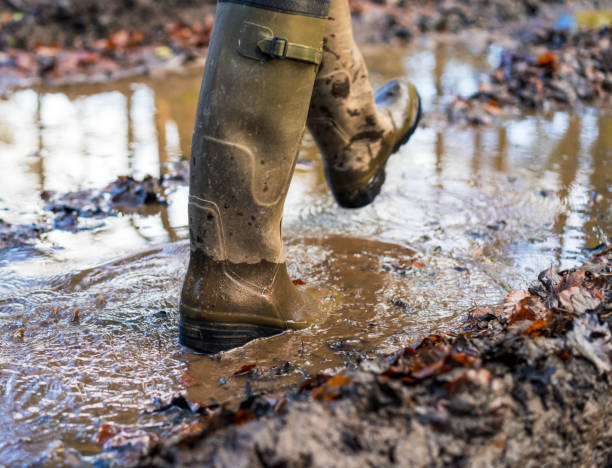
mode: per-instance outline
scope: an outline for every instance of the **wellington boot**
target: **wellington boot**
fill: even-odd
[[[325,35],[323,60],[317,75],[308,118],[308,127],[322,154],[327,182],[337,202],[344,208],[358,208],[371,203],[378,194],[385,179],[385,166],[389,156],[398,150],[410,137],[417,128],[421,113],[420,99],[415,87],[406,80],[395,80],[385,85],[374,96],[368,77],[366,65],[353,37],[349,5],[346,0],[330,0],[330,18]]]
[[[322,58],[321,44],[327,20],[328,4],[326,0],[232,0],[219,2],[199,100],[191,154],[189,213],[191,255],[181,294],[179,326],[180,343],[205,353],[214,353],[242,345],[253,339],[273,335],[287,329],[302,329],[312,324],[315,314],[310,305],[289,279],[286,268],[281,233],[283,206],[303,135],[317,68]]]

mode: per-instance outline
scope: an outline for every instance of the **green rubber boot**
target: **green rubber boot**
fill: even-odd
[[[308,119],[308,127],[322,154],[327,182],[338,204],[346,208],[358,208],[371,203],[380,191],[385,179],[385,166],[388,158],[407,142],[417,128],[421,114],[420,98],[415,87],[405,79],[391,81],[374,94],[369,81],[366,65],[353,37],[349,5],[346,0],[330,0],[330,18],[324,38],[324,56],[316,78]]]
[[[190,166],[189,222],[191,253],[180,301],[179,334],[181,343],[198,351],[210,354],[240,346],[251,340],[276,334],[288,329],[301,329],[311,325],[316,313],[288,277],[281,236],[281,223],[284,203],[303,135],[316,72],[322,57],[321,44],[327,21],[328,0],[222,0],[218,4],[198,105]]]

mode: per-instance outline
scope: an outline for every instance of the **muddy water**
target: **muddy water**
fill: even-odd
[[[101,450],[95,436],[105,422],[168,436],[178,415],[152,415],[146,411],[182,392],[195,402],[227,401],[244,393],[247,380],[251,389],[277,391],[325,369],[353,365],[364,357],[389,352],[435,330],[452,330],[474,304],[499,302],[510,288],[524,288],[537,272],[551,265],[569,267],[578,263],[612,231],[612,115],[588,108],[579,113],[526,116],[489,129],[423,127],[389,164],[388,182],[374,205],[354,212],[335,207],[326,187],[313,140],[306,136],[286,206],[284,230],[290,273],[311,294],[323,313],[315,328],[276,336],[212,358],[197,355],[177,344],[177,297],[187,258],[186,187],[169,193],[170,206],[148,216],[125,215],[94,222],[79,234],[53,230],[34,246],[0,251],[0,393],[0,464],[30,463],[62,443],[92,462]],[[42,211],[41,191],[101,187],[121,174],[159,175],[188,154],[201,71],[195,70],[158,79],[63,89],[16,91],[0,102],[0,218],[12,223],[51,222],[51,214]],[[405,73],[418,84],[427,110],[440,109],[456,93],[467,94],[476,89],[479,74],[495,63],[495,51],[441,43],[422,43],[414,50],[383,50],[366,50],[375,84]],[[252,379],[232,375],[243,365],[258,364]]]

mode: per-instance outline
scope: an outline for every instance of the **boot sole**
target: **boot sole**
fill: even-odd
[[[251,341],[260,338],[264,338],[279,334],[285,331],[284,329],[259,325],[242,323],[219,323],[194,321],[187,318],[181,317],[179,324],[179,342],[183,345],[204,354],[215,354],[242,346]]]

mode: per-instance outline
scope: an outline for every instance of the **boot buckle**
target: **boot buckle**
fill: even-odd
[[[287,55],[288,46],[289,42],[287,38],[279,36],[275,36],[270,39],[271,42],[270,45],[269,53],[276,58],[281,59],[285,59]]]

